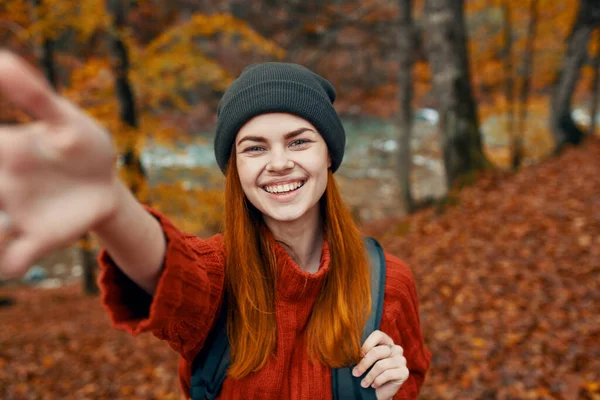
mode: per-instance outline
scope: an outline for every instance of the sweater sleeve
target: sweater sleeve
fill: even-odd
[[[149,331],[159,338],[164,340],[187,361],[192,360],[201,348],[211,327],[221,303],[224,284],[224,253],[222,236],[217,235],[205,240],[179,231],[171,222],[157,211],[146,208],[160,223],[167,241],[166,253],[160,279],[154,296],[149,295],[121,271],[104,248],[100,253],[98,259],[101,271],[98,281],[101,291],[101,300],[108,313],[113,326],[135,335]]]
[[[410,376],[394,397],[394,400],[409,400],[417,399],[431,362],[431,354],[425,345],[421,329],[418,305],[418,298],[413,276],[409,268],[399,259],[386,253],[386,261],[387,267],[384,312],[381,329],[386,333],[395,333],[393,340],[403,348]]]

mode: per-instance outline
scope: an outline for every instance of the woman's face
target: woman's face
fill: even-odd
[[[313,125],[307,121],[294,115],[285,113],[271,113],[259,115],[248,121],[239,131],[235,139],[236,162],[242,188],[249,201],[268,218],[278,221],[296,221],[317,205],[327,186],[328,170],[331,164],[326,143]]]

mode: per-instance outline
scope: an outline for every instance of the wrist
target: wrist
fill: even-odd
[[[111,232],[118,228],[119,225],[123,225],[118,221],[123,221],[124,217],[128,214],[128,209],[130,209],[130,203],[137,201],[130,192],[129,190],[119,178],[115,177],[113,182],[109,190],[108,199],[109,199],[105,209],[100,216],[98,222],[92,227],[91,231],[95,234],[101,237],[105,235],[110,235]]]

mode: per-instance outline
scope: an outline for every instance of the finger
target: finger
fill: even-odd
[[[29,128],[30,124],[0,124],[0,135],[3,136],[12,136],[21,132],[26,132]]]
[[[391,346],[391,352],[392,356],[403,356],[403,347],[402,347],[399,345],[395,345]]]
[[[3,243],[2,244],[6,241],[10,239],[13,234],[12,224],[11,219],[7,213],[3,211],[0,211],[0,243]]]
[[[388,383],[393,383],[399,387],[408,379],[409,375],[409,370],[405,367],[398,367],[400,368],[388,369],[382,372],[374,381],[371,386],[375,389],[377,389]]]
[[[48,83],[39,72],[20,57],[6,50],[0,50],[0,91],[1,95],[14,103],[24,111],[36,118],[56,122],[62,119],[62,115],[60,97],[54,92]]]
[[[367,370],[379,360],[389,358],[392,354],[392,348],[386,345],[380,345],[382,346],[377,346],[370,350],[353,369],[352,373],[356,377],[363,375]]]
[[[14,278],[22,276],[29,268],[32,263],[43,253],[43,249],[38,245],[37,241],[28,238],[18,237],[13,240],[7,242],[0,256],[0,272],[4,278]]]
[[[382,374],[385,370],[394,369],[400,367],[399,360],[389,357],[377,361],[362,380],[360,385],[365,388],[373,384],[376,378]]]
[[[376,330],[370,334],[363,344],[362,348],[361,348],[363,355],[366,355],[370,350],[376,346],[381,345],[394,345],[393,341],[388,335],[383,332],[379,330]]]

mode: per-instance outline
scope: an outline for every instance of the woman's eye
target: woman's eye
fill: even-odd
[[[260,152],[265,149],[264,148],[260,146],[253,146],[249,147],[248,146],[245,150],[244,148],[244,152]]]
[[[310,142],[309,140],[303,139],[296,139],[298,140],[294,140],[291,144],[291,146],[295,146],[296,147],[301,146]]]

